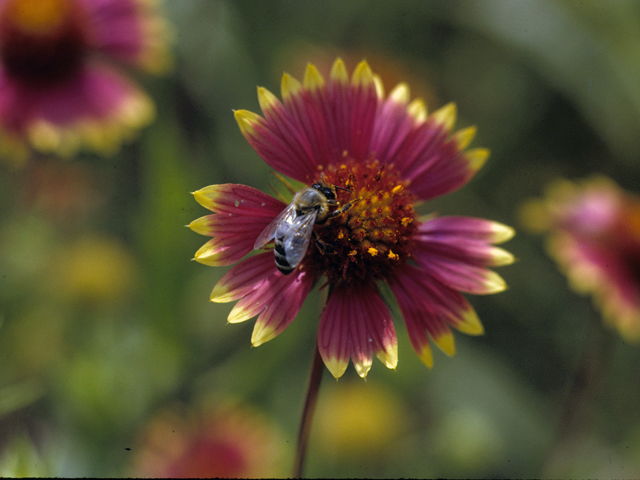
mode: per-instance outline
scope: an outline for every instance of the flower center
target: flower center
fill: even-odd
[[[618,250],[633,279],[640,285],[640,201],[636,199],[632,199],[624,206],[621,217],[621,223],[620,227],[616,229],[616,239],[618,244],[616,250]]]
[[[327,184],[338,187],[336,193],[339,203],[338,209],[351,201],[352,206],[342,213],[330,219],[326,224],[315,226],[316,235],[329,246],[323,253],[314,245],[306,263],[308,267],[325,274],[333,284],[341,279],[345,280],[386,277],[391,269],[405,261],[411,256],[412,235],[416,228],[414,209],[415,196],[405,189],[406,183],[400,180],[392,165],[382,164],[378,161],[358,162],[349,160],[336,168],[330,167],[324,172],[324,180]]]
[[[81,7],[75,0],[8,0],[0,12],[0,53],[5,71],[10,76],[22,82],[41,85],[49,85],[69,76],[76,71],[82,60],[88,42],[84,29],[85,24]]]

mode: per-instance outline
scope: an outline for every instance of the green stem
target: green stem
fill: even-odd
[[[571,385],[565,400],[563,410],[559,417],[555,439],[543,467],[543,476],[554,475],[553,470],[560,458],[566,454],[565,449],[575,443],[576,439],[586,431],[588,431],[592,413],[592,404],[595,398],[599,393],[604,383],[617,338],[615,334],[605,329],[599,318],[592,318],[588,327],[584,348]]]
[[[313,416],[320,388],[324,366],[318,347],[316,345],[308,387],[302,414],[298,436],[293,474],[293,478],[301,478],[302,476]]]

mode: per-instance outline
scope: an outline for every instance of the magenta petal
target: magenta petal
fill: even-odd
[[[494,293],[504,290],[505,286],[504,282],[498,274],[486,268],[480,267],[474,265],[440,256],[429,254],[422,251],[415,251],[414,258],[417,263],[424,268],[435,278],[441,283],[455,290],[480,295]]]
[[[256,322],[252,338],[252,345],[257,346],[270,340],[284,331],[295,318],[308,294],[314,281],[314,274],[305,269],[298,269],[285,277],[279,272],[268,278],[263,287],[268,283],[268,291],[261,295],[257,290],[250,295],[256,303],[262,303],[264,307]]]
[[[98,64],[94,64],[79,72],[76,77],[47,88],[36,89],[10,81],[3,76],[0,79],[0,114],[2,122],[7,129],[21,132],[37,121],[44,121],[57,127],[65,127],[87,121],[107,122],[125,103],[143,94],[138,87],[114,70]]]
[[[345,302],[342,295],[331,295],[322,313],[319,327],[318,338],[318,348],[324,363],[333,375],[338,378],[343,374],[347,367],[351,355],[352,349],[349,324],[349,302]]]
[[[255,240],[265,228],[286,205],[253,188],[241,185],[228,184],[206,187],[194,193],[196,200],[202,205],[209,209],[219,213],[201,218],[193,222],[190,226],[196,232],[215,237],[198,250],[195,257],[197,261],[208,265],[217,266],[229,265],[239,260],[253,249]]]
[[[509,228],[492,221],[474,217],[454,216],[444,216],[430,219],[420,224],[417,235],[424,237],[439,239],[444,238],[467,240],[472,239],[489,243],[499,243],[506,240],[512,236],[512,232]]]
[[[621,317],[630,316],[629,312],[640,312],[640,289],[636,273],[628,263],[624,263],[618,252],[613,249],[608,245],[599,245],[595,242],[586,241],[573,235],[566,235],[553,243],[553,253],[557,260],[564,265],[575,285],[590,285],[584,290],[591,290],[602,297],[602,303],[607,305],[609,311]]]
[[[322,314],[319,333],[319,349],[325,363],[334,376],[339,377],[344,371],[351,356],[359,376],[365,377],[370,368],[374,351],[389,368],[395,368],[397,361],[397,341],[394,326],[387,308],[374,287],[360,284],[355,286],[342,285],[334,289]]]
[[[90,34],[90,39],[93,47],[107,55],[124,62],[138,66],[150,49],[158,48],[158,43],[162,40],[161,33],[158,28],[156,15],[154,9],[145,0],[82,0],[82,6],[87,14],[87,30]]]
[[[511,263],[514,259],[509,253],[490,244],[505,240],[512,234],[512,230],[495,222],[466,217],[443,217],[428,220],[418,226],[418,231],[415,236],[415,245],[413,255],[414,260],[440,282],[456,290],[477,294],[493,293],[504,289],[504,282],[499,275],[484,267]]]
[[[412,183],[412,190],[422,201],[444,195],[465,185],[475,174],[476,170],[472,169],[463,153],[459,151],[454,141],[439,145],[437,150],[428,156],[424,156],[419,164],[406,170],[405,174]]]
[[[313,176],[316,172],[314,163],[300,145],[299,140],[292,131],[283,136],[277,126],[263,119],[262,121],[253,125],[251,131],[246,131],[245,136],[250,144],[267,164],[276,170],[296,180],[304,182]]]
[[[211,300],[218,302],[229,302],[244,297],[256,288],[269,276],[277,272],[272,252],[268,252],[253,256],[243,261],[232,268],[218,281],[212,293]]]
[[[450,335],[449,323],[454,326],[461,322],[472,309],[466,299],[458,292],[442,284],[430,276],[425,269],[408,265],[406,265],[397,271],[390,283],[391,288],[397,300],[408,328],[414,330],[420,325],[437,342],[440,337]],[[423,339],[420,335],[412,341],[414,347],[423,345]]]
[[[197,201],[206,208],[217,213],[241,216],[266,217],[274,218],[286,205],[282,202],[252,187],[239,184],[219,184],[204,188],[195,193]]]
[[[284,100],[287,111],[291,118],[292,122],[299,125],[303,131],[312,152],[314,165],[328,165],[331,160],[329,152],[329,140],[328,131],[329,127],[326,123],[321,108],[320,104],[323,100],[320,96],[322,92],[317,92],[318,97],[317,101],[306,89],[302,89],[296,94],[287,96]]]
[[[407,160],[404,156],[398,154],[400,149],[408,140],[414,129],[415,121],[413,117],[407,114],[406,108],[406,104],[399,103],[392,98],[388,98],[382,106],[377,117],[372,135],[370,148],[377,158],[382,159],[386,159],[402,171]]]

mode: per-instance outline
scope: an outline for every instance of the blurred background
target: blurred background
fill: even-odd
[[[498,270],[510,288],[497,296],[469,297],[485,326],[484,337],[456,335],[457,354],[450,358],[436,351],[432,371],[423,366],[411,348],[398,311],[394,311],[401,359],[395,372],[376,361],[365,382],[350,368],[337,383],[326,373],[312,433],[306,472],[309,477],[640,477],[639,345],[630,344],[602,325],[590,298],[576,295],[545,251],[543,239],[519,228],[518,205],[541,194],[552,179],[605,174],[629,191],[640,189],[640,1],[363,1],[166,0],[161,8],[172,27],[173,71],[164,77],[136,76],[157,105],[157,120],[110,158],[84,153],[70,160],[35,154],[23,169],[2,166],[0,174],[0,475],[61,476],[233,475],[236,470],[206,470],[208,460],[233,447],[254,457],[242,476],[289,476],[318,322],[318,296],[312,293],[294,323],[276,339],[258,348],[249,347],[253,321],[229,326],[225,320],[233,304],[210,304],[208,294],[227,268],[210,268],[190,260],[206,239],[183,227],[206,213],[189,193],[214,183],[243,183],[269,192],[269,169],[243,138],[231,110],[259,111],[256,85],[278,92],[283,70],[300,79],[308,61],[325,73],[337,55],[352,69],[364,57],[389,89],[402,80],[427,102],[430,112],[453,100],[459,108],[457,127],[478,126],[473,146],[490,147],[492,156],[474,180],[460,191],[429,203],[424,212],[479,216],[515,226],[519,234],[505,246],[519,261]],[[569,441],[561,433],[571,391],[586,359],[594,365]],[[203,470],[179,470],[200,463]]]

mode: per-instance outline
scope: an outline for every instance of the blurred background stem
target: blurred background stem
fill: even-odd
[[[555,467],[575,441],[589,432],[591,427],[595,400],[603,389],[611,362],[617,336],[602,324],[602,320],[594,314],[589,321],[583,350],[563,406],[557,425],[556,439],[552,444],[542,469],[542,477],[553,476],[557,474]]]

